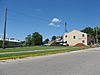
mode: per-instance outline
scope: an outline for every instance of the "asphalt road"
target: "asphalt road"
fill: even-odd
[[[77,52],[71,53],[67,53],[59,55],[48,56],[38,57],[27,60],[18,60],[11,62],[13,61],[4,62],[0,62],[0,75],[100,75],[100,48],[94,48],[96,49],[92,49],[87,51]]]

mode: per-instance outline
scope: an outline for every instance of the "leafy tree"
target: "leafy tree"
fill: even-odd
[[[22,47],[26,46],[26,42],[24,41],[22,41],[20,42]]]
[[[42,41],[42,35],[37,32],[34,32],[32,35],[32,43],[35,45],[42,45],[43,44]]]
[[[97,35],[98,41],[100,44],[100,28],[97,27]]]
[[[3,40],[2,42],[0,39],[0,49],[2,46]]]
[[[81,30],[83,32],[88,34],[95,35],[94,30],[94,29],[90,27],[86,27],[85,29]]]
[[[52,36],[52,41],[55,40],[56,40],[56,36]]]
[[[29,35],[25,38],[26,42],[26,46],[32,46],[32,39],[31,35]]]
[[[100,44],[100,33],[98,36],[98,41]]]
[[[48,37],[47,39],[44,40],[43,44],[47,44],[49,41]]]

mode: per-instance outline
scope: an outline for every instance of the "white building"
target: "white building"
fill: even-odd
[[[64,44],[68,44],[70,46],[75,46],[75,45],[80,43],[86,45],[90,44],[92,40],[91,36],[86,33],[81,32],[77,30],[74,30],[68,33],[65,33],[63,36],[63,38]]]
[[[6,48],[15,47],[20,47],[21,46],[20,42],[22,42],[13,38],[6,38],[5,41],[5,46]],[[3,38],[0,38],[0,41],[3,41]],[[0,44],[0,48],[2,48],[2,44]]]
[[[4,40],[11,42],[19,42],[21,41],[14,38],[7,38]],[[3,38],[0,38],[0,40],[3,40]]]

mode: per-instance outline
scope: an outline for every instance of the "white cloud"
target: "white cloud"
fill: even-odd
[[[49,26],[60,27],[60,25],[59,25],[61,22],[61,20],[57,18],[53,18],[51,22],[50,21]]]

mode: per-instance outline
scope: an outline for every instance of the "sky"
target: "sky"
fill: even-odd
[[[97,25],[100,26],[100,0],[0,0],[0,36],[1,38],[3,34],[4,16],[4,12],[6,7],[8,9],[7,18],[7,37],[11,38],[15,38],[20,40],[24,40],[26,36],[35,32],[39,32],[42,36],[43,34],[43,39],[49,38],[50,39],[53,35],[60,36],[64,34],[64,23],[67,22],[67,28],[66,28],[68,32],[69,32],[75,29],[77,30],[81,30],[85,28],[86,27],[96,27]]]

